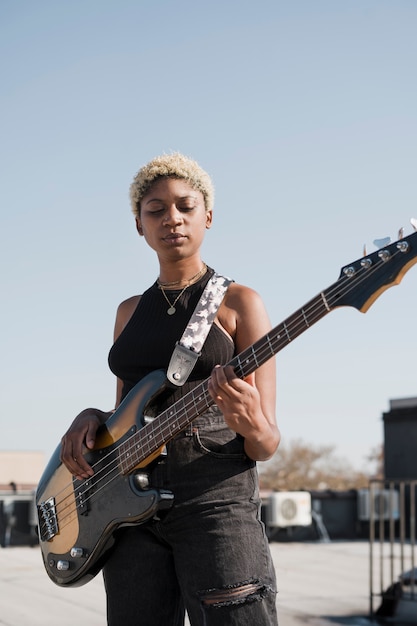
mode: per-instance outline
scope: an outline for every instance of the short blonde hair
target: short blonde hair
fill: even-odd
[[[214,202],[214,189],[212,181],[209,175],[199,166],[197,162],[179,153],[175,153],[168,155],[164,155],[156,157],[140,169],[136,175],[130,188],[130,199],[133,212],[138,218],[140,215],[140,204],[143,198],[157,179],[170,177],[184,180],[189,183],[192,188],[199,191],[203,194],[206,210],[212,210]]]

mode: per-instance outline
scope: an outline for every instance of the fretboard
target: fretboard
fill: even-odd
[[[133,435],[120,448],[120,464],[126,474],[161,448],[170,440],[182,431],[195,419],[209,408],[214,402],[208,392],[208,379],[206,379],[161,413]],[[231,360],[228,364],[232,366],[237,376],[242,379],[257,369],[310,327],[326,315],[331,309],[328,299],[331,287],[326,292],[322,292],[253,344]]]

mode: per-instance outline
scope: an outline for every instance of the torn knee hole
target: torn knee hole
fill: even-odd
[[[268,589],[266,585],[259,581],[250,581],[218,589],[210,589],[199,593],[200,600],[204,606],[219,607],[256,601],[262,599]]]

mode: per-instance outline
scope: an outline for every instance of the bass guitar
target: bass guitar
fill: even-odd
[[[169,385],[164,371],[160,370],[152,373],[134,387],[107,422],[99,429],[94,449],[85,453],[86,460],[94,468],[94,475],[90,479],[77,480],[59,460],[61,449],[57,448],[42,476],[36,494],[39,540],[45,569],[53,582],[60,586],[79,586],[91,580],[101,568],[108,552],[114,542],[114,533],[119,527],[144,523],[165,507],[171,506],[173,498],[171,493],[153,489],[147,482],[146,468],[159,457],[166,444],[213,404],[205,380],[161,412],[155,410],[162,395],[167,392]],[[365,313],[382,292],[391,286],[399,283],[409,268],[417,262],[417,231],[342,268],[336,281],[256,342],[229,362],[240,379],[246,377],[336,307],[351,306]]]

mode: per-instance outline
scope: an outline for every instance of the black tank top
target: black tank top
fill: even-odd
[[[109,355],[109,365],[112,372],[123,381],[122,398],[143,378],[152,371],[159,369],[166,370],[176,343],[181,337],[209,279],[215,272],[209,267],[208,272],[198,281],[187,288],[175,304],[176,312],[171,316],[167,314],[168,304],[156,282],[143,294],[130,320],[111,348]],[[234,355],[234,344],[230,337],[214,323],[211,328],[203,347],[202,352],[187,382],[181,389],[181,396],[200,381],[209,377],[214,365],[225,364],[231,360]],[[170,290],[166,292],[171,302],[180,294],[180,290]]]

